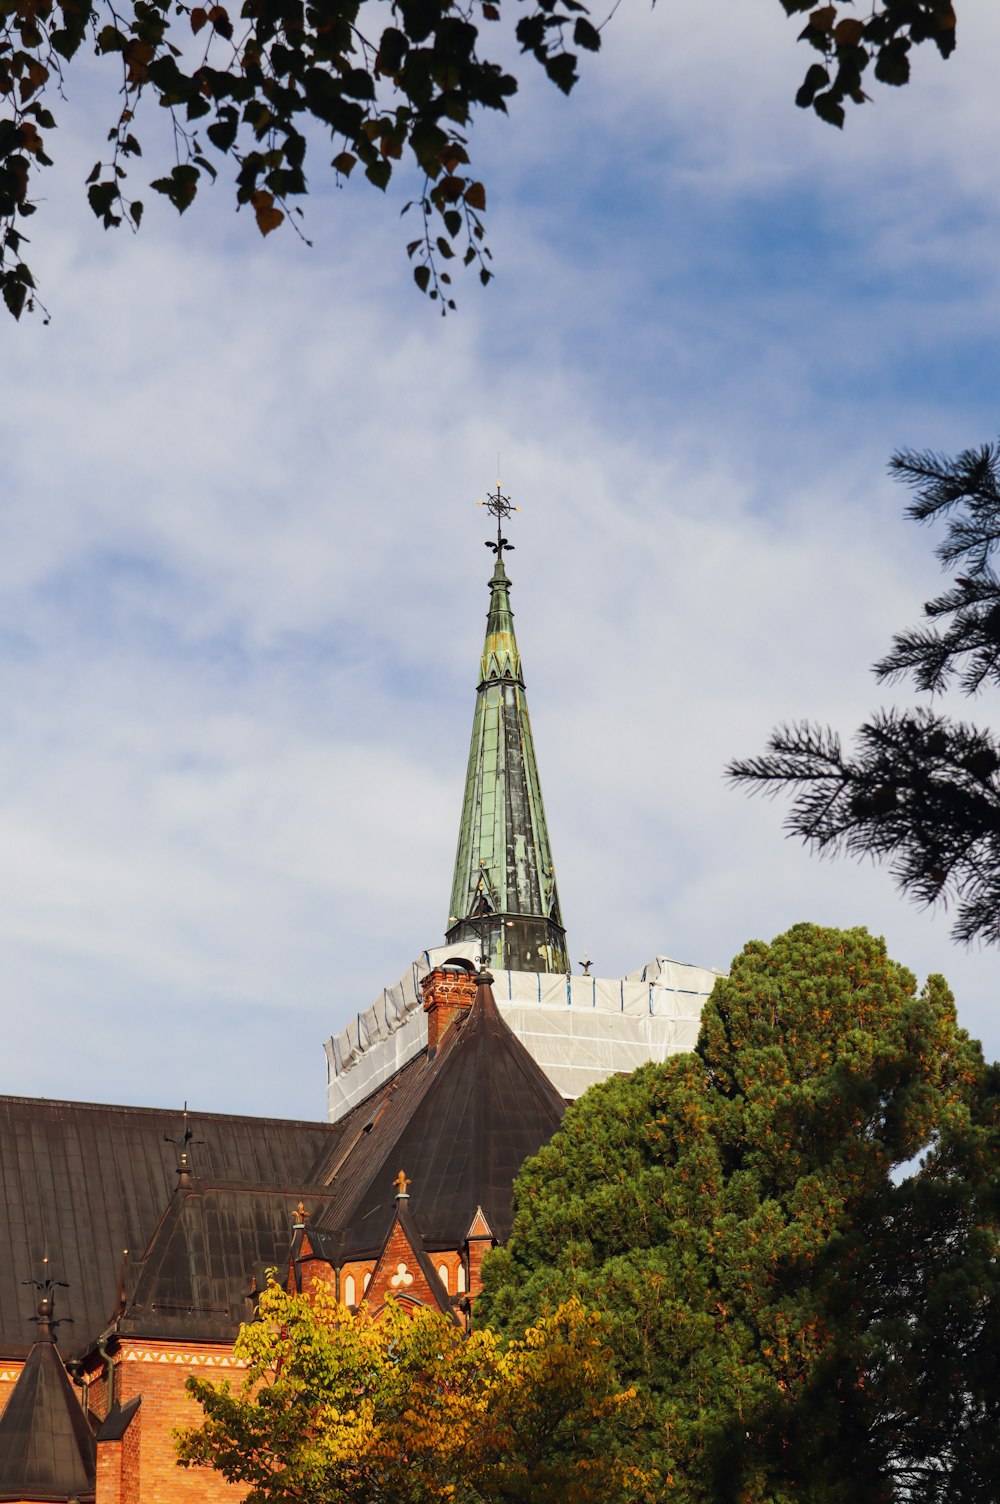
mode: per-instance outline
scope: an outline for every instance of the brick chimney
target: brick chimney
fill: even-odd
[[[421,981],[424,1009],[427,1014],[429,1050],[433,1053],[437,1049],[441,1039],[449,1026],[457,1017],[471,1008],[477,989],[476,977],[474,973],[460,969],[448,967],[437,967],[429,972]]]

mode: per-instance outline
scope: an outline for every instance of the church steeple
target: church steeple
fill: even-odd
[[[501,520],[514,510],[498,487],[485,504],[498,521],[497,542],[487,544],[497,555],[490,586],[490,605],[478,687],[447,934],[447,941],[478,940],[489,965],[517,970],[567,972],[569,963],[509,596],[510,586],[502,555],[512,547],[501,534]]]

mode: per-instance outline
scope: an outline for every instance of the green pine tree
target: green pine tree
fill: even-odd
[[[749,943],[709,999],[696,1051],[594,1088],[570,1109],[558,1134],[522,1171],[516,1190],[512,1241],[489,1258],[478,1317],[515,1329],[573,1292],[606,1313],[623,1378],[635,1382],[645,1402],[648,1449],[678,1502],[872,1504],[901,1500],[967,1503],[1000,1499],[1000,1386],[996,1381],[999,1076],[956,1023],[953,1001],[944,981],[933,976],[922,990],[864,929],[841,932],[801,924],[770,944]]]

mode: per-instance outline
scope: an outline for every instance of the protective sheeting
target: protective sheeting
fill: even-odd
[[[692,1048],[697,1037],[702,1006],[720,973],[658,956],[646,966],[620,979],[513,971],[494,972],[494,994],[503,1017],[563,1096],[573,1099],[597,1081]],[[419,982],[428,971],[453,957],[475,961],[476,943],[459,943],[422,952],[400,980],[325,1045],[328,1065],[328,1118],[335,1122],[424,1048],[428,1035]]]

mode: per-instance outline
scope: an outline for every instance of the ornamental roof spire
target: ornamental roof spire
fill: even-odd
[[[502,534],[503,521],[516,509],[497,482],[497,489],[482,503],[497,520],[496,541],[486,542],[497,558],[489,584],[490,602],[480,671],[447,934],[448,942],[479,940],[483,965],[529,971],[568,972],[569,964],[522,674],[509,597],[511,587],[502,556],[514,548]]]

